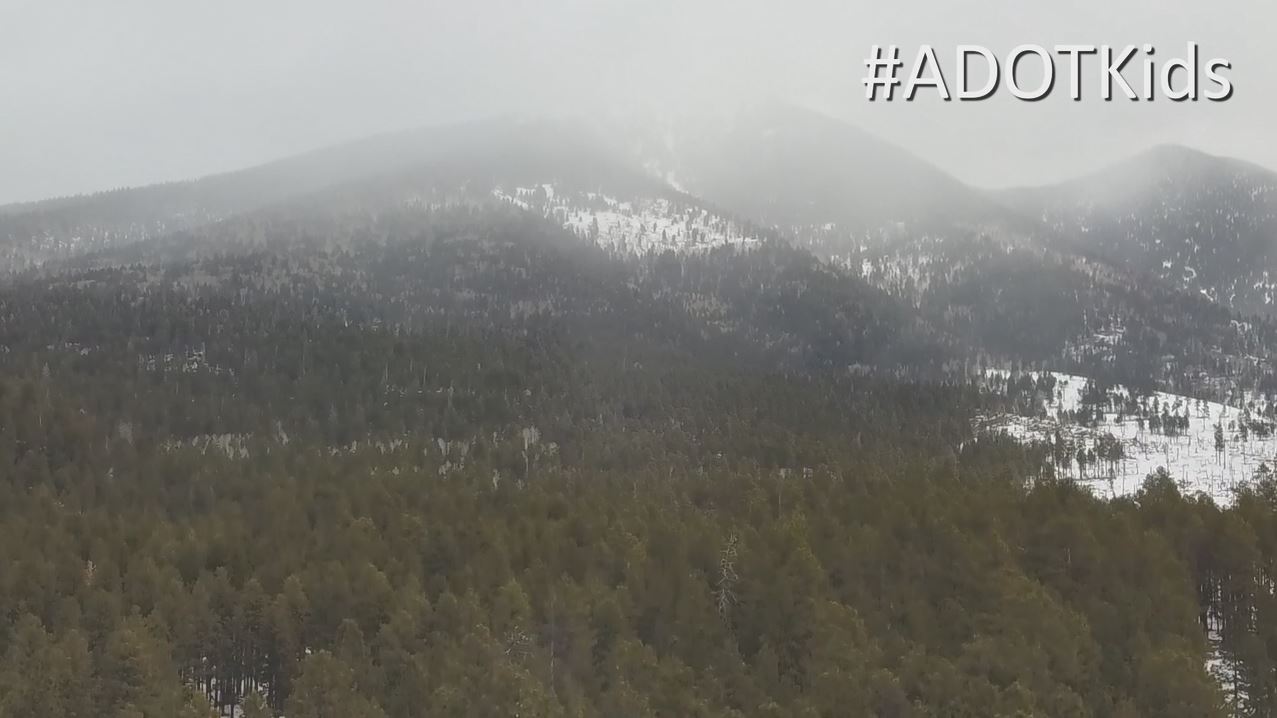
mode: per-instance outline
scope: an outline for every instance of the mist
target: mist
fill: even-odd
[[[1207,4],[1184,0],[1133,0],[1116,8],[1102,3],[924,0],[904,6],[884,2],[807,0],[786,4],[754,0],[578,0],[443,2],[335,2],[331,0],[230,1],[214,5],[147,0],[94,4],[61,0],[2,0],[0,12],[0,204],[203,176],[379,132],[506,113],[638,117],[717,111],[762,99],[781,99],[845,119],[942,167],[963,181],[990,188],[1037,184],[1082,174],[1154,144],[1176,143],[1277,167],[1277,149],[1269,129],[1277,108],[1271,80],[1277,68],[1260,28],[1277,26],[1277,6],[1268,0],[1236,0]],[[1201,43],[1204,54],[1231,59],[1235,95],[1223,103],[1070,101],[1062,91],[1039,103],[1016,102],[1004,94],[983,103],[946,103],[927,95],[915,102],[869,103],[863,95],[863,59],[872,44],[897,44],[909,51],[928,42],[943,56],[959,43],[982,44],[1001,54],[1020,44],[1155,44],[1163,57],[1181,53],[1189,40]]]

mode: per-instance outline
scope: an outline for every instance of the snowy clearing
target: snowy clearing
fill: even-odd
[[[559,223],[579,236],[590,239],[601,247],[622,253],[643,254],[650,252],[698,252],[725,246],[747,247],[759,243],[759,238],[737,222],[692,204],[681,204],[666,198],[643,198],[626,201],[596,193],[567,193],[548,184],[532,187],[519,187],[508,193],[499,187],[492,192],[494,196],[522,209],[537,212]]]
[[[1127,496],[1138,490],[1147,475],[1164,467],[1185,494],[1204,493],[1220,504],[1231,503],[1235,489],[1249,482],[1260,465],[1277,466],[1277,436],[1273,405],[1261,400],[1245,401],[1243,406],[1233,406],[1162,392],[1137,397],[1121,386],[1100,390],[1084,377],[1055,372],[1030,372],[1014,376],[1004,370],[988,371],[986,379],[1005,388],[1005,382],[1023,382],[1027,377],[1036,382],[1033,405],[1020,412],[976,418],[978,431],[990,433],[1003,432],[1021,441],[1045,444],[1058,475],[1072,477],[1105,497]]]

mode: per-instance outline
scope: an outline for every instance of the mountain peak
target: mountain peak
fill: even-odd
[[[1158,145],[1087,176],[1053,186],[1014,191],[1005,195],[1008,202],[1031,216],[1037,216],[1061,236],[1070,239],[1100,257],[1143,276],[1154,277],[1246,313],[1273,314],[1277,305],[1277,257],[1272,250],[1277,238],[1277,174],[1257,165],[1179,145]]]
[[[1193,174],[1214,169],[1238,168],[1246,164],[1238,160],[1211,154],[1196,148],[1178,144],[1161,144],[1151,147],[1130,160],[1132,164],[1148,166],[1163,171],[1173,171]]]
[[[920,226],[941,215],[947,219],[981,221],[993,206],[982,194],[908,151],[844,121],[789,102],[768,98],[756,102],[713,108],[707,113],[690,113],[669,120],[657,131],[649,131],[643,147],[644,162],[658,167],[660,175],[673,178],[688,191],[731,210],[781,227],[836,225],[847,233],[869,232],[901,223]]]
[[[1183,181],[1232,181],[1236,178],[1246,182],[1271,182],[1277,179],[1277,173],[1270,169],[1241,159],[1209,153],[1200,149],[1178,144],[1158,144],[1124,162],[1109,168],[1108,173],[1125,165],[1156,171],[1164,175],[1169,172],[1174,173],[1173,178]],[[1100,174],[1107,172],[1103,169]]]

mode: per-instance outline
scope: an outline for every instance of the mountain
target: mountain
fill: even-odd
[[[578,123],[503,120],[375,138],[204,180],[8,208],[0,215],[10,262],[0,282],[0,563],[14,579],[0,582],[0,715],[543,715],[880,715],[1225,715],[1219,684],[1268,710],[1270,577],[1274,481],[1243,476],[1276,446],[1277,402],[1267,401],[1277,330],[1198,295],[1038,238],[1014,211],[839,123],[783,110],[760,125],[784,139],[726,169],[756,132],[735,124],[687,181],[631,155],[627,139]],[[1086,377],[1018,370],[1075,368]],[[1230,403],[1199,400],[1217,389]]]
[[[1142,276],[1165,281],[1248,314],[1274,315],[1277,305],[1277,173],[1252,164],[1176,146],[1163,145],[1085,177],[1052,186],[1013,190],[1001,195],[1008,205],[1040,219],[1067,249],[1092,255]]]
[[[1270,385],[1276,334],[1266,324],[1244,323],[1210,299],[1162,277],[1150,278],[1138,267],[1072,242],[1067,228],[1039,220],[1040,210],[969,186],[904,151],[839,120],[789,106],[766,104],[688,124],[671,123],[647,145],[648,166],[689,192],[776,228],[785,238],[856,273],[912,309],[970,355],[1069,369],[1144,389],[1159,386],[1190,392],[1206,390],[1217,396],[1238,381],[1247,386]]]
[[[1176,687],[1173,710],[1219,716],[1198,612],[1223,611],[1248,627],[1248,591],[1201,594],[1203,585],[1241,580],[1231,556],[1255,547],[1245,531],[1221,528],[1192,543],[1173,532],[1244,517],[1154,483],[1138,502],[1105,503],[1043,471],[1040,449],[973,433],[971,417],[1006,402],[955,375],[940,383],[906,371],[847,371],[853,362],[888,365],[911,315],[859,279],[779,241],[684,252],[619,252],[538,213],[537,206],[495,196],[438,207],[413,202],[364,205],[365,185],[335,203],[333,193],[255,210],[157,240],[140,260],[116,261],[140,244],[101,250],[93,267],[54,265],[0,282],[0,560],[14,579],[0,582],[7,629],[0,633],[0,707],[4,715],[330,715],[402,718],[424,715],[894,715],[1105,715],[1120,702],[1130,715],[1168,715],[1167,686]],[[167,242],[218,246],[217,252],[164,255]]]
[[[647,164],[688,192],[765,223],[791,230],[818,228],[844,236],[842,250],[856,238],[888,230],[928,231],[939,228],[976,227],[1009,220],[1011,213],[990,198],[907,151],[837,119],[787,104],[763,103],[703,118],[667,120],[662,131],[637,144]]]
[[[428,194],[435,191],[454,193],[472,184],[490,188],[499,183],[555,182],[589,188],[606,185],[618,191],[640,188],[652,194],[659,185],[612,155],[600,139],[576,123],[535,119],[500,118],[489,120],[380,135],[241,170],[191,181],[169,183],[5,207],[0,213],[0,259],[5,269],[18,269],[54,259],[164,236],[168,233],[198,227],[260,208],[333,190],[329,197],[347,197],[344,187],[362,185],[368,197],[383,202],[447,199]]]
[[[1269,325],[1243,322],[1204,297],[1162,280],[1144,281],[1138,268],[1071,243],[1059,227],[1047,228],[905,152],[835,119],[780,105],[761,105],[708,120],[648,126],[648,131],[567,120],[507,118],[379,136],[212,178],[16,207],[0,217],[11,272],[38,263],[47,269],[195,263],[226,254],[337,252],[424,234],[415,214],[465,206],[482,212],[499,205],[558,229],[620,261],[672,252],[681,276],[690,270],[689,254],[718,254],[701,273],[744,272],[755,284],[729,296],[721,285],[683,300],[741,314],[719,319],[742,333],[825,365],[905,366],[924,372],[961,357],[1073,371],[1135,387],[1198,393],[1270,386],[1277,341]],[[784,243],[810,252],[805,270],[785,274],[749,264]],[[883,346],[877,354],[846,350],[882,330]],[[805,300],[791,307],[790,289]],[[685,287],[659,290],[680,297]],[[845,302],[854,295],[864,312]],[[770,314],[757,306],[781,304]]]

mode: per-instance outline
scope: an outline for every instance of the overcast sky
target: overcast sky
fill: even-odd
[[[345,0],[111,0],[0,0],[0,203],[209,174],[384,130],[507,112],[588,112],[631,106],[786,98],[842,117],[907,148],[969,182],[986,186],[1041,183],[1083,172],[1148,145],[1176,142],[1277,167],[1277,52],[1270,45],[1277,18],[1274,0],[912,0],[908,3],[858,0]],[[935,45],[944,61],[958,43],[983,44],[1002,54],[1019,44],[1156,44],[1159,60],[1181,54],[1188,40],[1202,43],[1204,55],[1232,59],[1235,97],[1226,103],[1069,102],[1063,88],[1039,104],[998,99],[982,103],[867,103],[860,80],[870,44]]]

